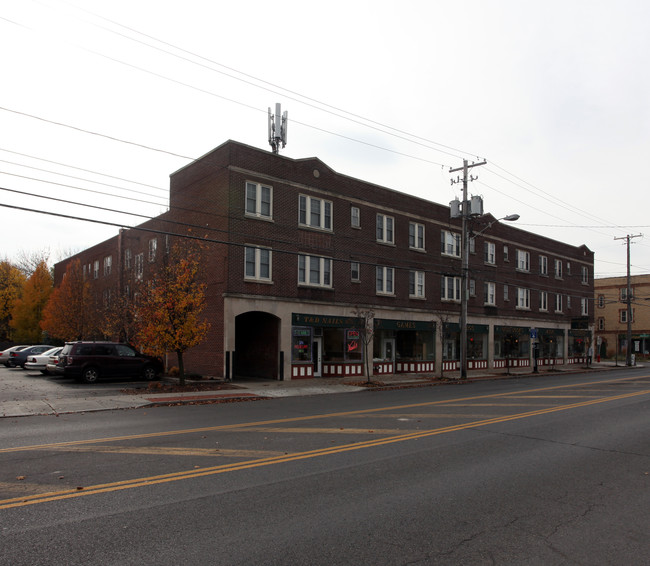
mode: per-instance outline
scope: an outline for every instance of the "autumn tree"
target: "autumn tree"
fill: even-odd
[[[53,283],[51,274],[46,262],[41,260],[25,283],[21,297],[16,300],[11,312],[10,326],[14,329],[14,337],[16,341],[32,343],[37,343],[41,341],[42,331],[40,324],[45,307],[52,292]]]
[[[199,251],[176,244],[165,258],[165,261],[149,281],[143,282],[137,304],[137,344],[148,353],[158,355],[173,351],[177,354],[180,385],[185,383],[183,355],[186,350],[199,344],[204,338],[209,329],[209,323],[199,317],[205,306],[205,294],[206,284],[200,281],[199,275],[200,259]]]
[[[372,351],[371,345],[373,344],[375,332],[375,314],[374,310],[370,309],[365,310],[357,307],[354,312],[355,317],[360,318],[360,325],[357,329],[359,333],[363,346],[363,355],[366,375],[368,384],[371,382],[371,370],[370,359]]]
[[[17,266],[6,259],[0,261],[0,341],[6,341],[10,339],[11,333],[10,323],[12,311],[16,302],[21,295],[26,278]]]
[[[137,333],[136,324],[136,313],[133,298],[129,292],[124,292],[120,294],[116,292],[111,294],[104,302],[99,312],[98,321],[98,328],[102,335],[116,339],[121,342],[130,343],[136,340]]]
[[[73,260],[68,266],[62,282],[52,293],[43,313],[43,319],[40,326],[52,336],[65,341],[85,339],[89,338],[92,332],[95,311],[88,283],[84,278],[80,260]]]

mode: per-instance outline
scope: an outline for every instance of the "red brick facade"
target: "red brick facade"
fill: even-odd
[[[460,277],[460,257],[442,253],[441,232],[460,234],[460,221],[450,219],[450,207],[338,174],[316,158],[296,160],[230,141],[171,175],[169,212],[77,255],[85,266],[99,261],[100,271],[94,286],[98,293],[109,287],[123,290],[132,276],[136,254],[144,254],[143,279],[165,252],[168,234],[189,234],[204,241],[202,261],[208,286],[205,316],[212,325],[207,341],[187,353],[187,369],[218,377],[227,373],[262,375],[271,378],[356,374],[364,367],[354,352],[362,347],[354,341],[353,320],[362,311],[373,310],[378,331],[370,345],[375,371],[399,371],[411,367],[439,372],[444,358],[447,368],[453,369],[458,349],[454,326],[458,323],[459,305],[455,296],[443,301],[442,277]],[[593,329],[593,253],[584,246],[575,247],[498,222],[476,237],[470,258],[469,322],[476,332],[475,367],[501,367],[499,360],[507,355],[525,363],[533,357],[525,335],[534,327],[540,329],[541,363],[571,363]],[[255,263],[255,276],[246,276],[246,268],[253,272],[253,260],[270,254],[268,277],[258,275],[265,266]],[[479,233],[495,218],[489,215],[473,220],[472,232]],[[156,257],[149,262],[149,240],[157,239]],[[59,282],[68,260],[55,266],[55,280]],[[112,256],[111,274],[103,275],[104,257]],[[419,296],[409,296],[410,278],[418,283]],[[358,210],[359,226],[352,226],[352,207]],[[299,347],[310,352],[310,360],[300,359]],[[358,277],[353,277],[351,263],[358,264]],[[299,282],[303,261],[305,283]],[[384,241],[378,241],[378,224]],[[129,268],[125,254],[132,254]],[[556,275],[555,266],[559,262],[561,271]],[[249,247],[249,265],[244,262]]]

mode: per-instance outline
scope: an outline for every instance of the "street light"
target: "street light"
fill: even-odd
[[[484,228],[470,237],[469,232],[467,219],[469,215],[467,208],[468,201],[465,197],[462,207],[462,256],[461,289],[461,303],[460,326],[461,333],[460,342],[460,379],[467,379],[467,346],[468,342],[467,331],[467,323],[469,268],[469,241],[488,230],[492,225],[501,220],[512,222],[519,219],[521,215],[515,214],[511,214],[501,218],[492,221]]]

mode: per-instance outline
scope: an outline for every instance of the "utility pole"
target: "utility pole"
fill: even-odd
[[[468,174],[470,168],[485,165],[486,161],[469,164],[467,160],[463,160],[463,166],[460,168],[450,169],[450,173],[456,172],[462,170],[463,196],[461,206],[461,215],[462,219],[461,260],[462,264],[461,273],[461,302],[460,325],[461,334],[460,341],[460,379],[467,379],[467,313],[469,289],[469,279],[468,275],[469,269],[469,224],[468,219],[472,212],[470,209],[470,203],[467,198],[468,186],[468,182],[476,180],[478,177],[473,177]],[[452,185],[461,181],[457,176],[457,179],[451,181]]]
[[[633,238],[641,237],[642,233],[635,235],[628,235],[624,237],[615,237],[614,240],[626,240],[627,250],[627,288],[626,293],[627,315],[627,334],[626,338],[627,342],[626,357],[626,365],[631,367],[632,363],[631,357],[632,353],[632,302],[631,281],[630,240]]]

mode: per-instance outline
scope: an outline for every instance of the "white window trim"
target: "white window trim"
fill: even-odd
[[[555,295],[555,312],[558,313],[562,313],[563,311],[562,299],[562,295],[558,293],[558,294]]]
[[[540,254],[539,259],[539,267],[540,275],[544,276],[548,276],[548,257]]]
[[[245,185],[244,204],[245,215],[252,218],[269,219],[273,219],[273,187],[250,181],[246,181]],[[249,185],[255,187],[255,194],[256,198],[255,211],[248,211],[248,191]],[[269,190],[269,215],[262,214],[262,189],[264,188]]]
[[[395,285],[394,268],[386,266],[376,266],[376,295],[384,295],[393,296],[395,293]],[[391,290],[387,290],[389,282],[393,288]],[[379,289],[377,283],[381,282],[381,289]],[[379,273],[381,270],[381,277],[379,277]],[[390,278],[387,276],[390,272]]]
[[[360,262],[355,261],[351,261],[350,264],[350,269],[351,281],[354,282],[359,282],[360,280]],[[354,268],[356,265],[356,279],[354,276]]]
[[[484,242],[484,263],[488,265],[496,265],[496,244],[492,242]]]
[[[493,282],[484,282],[484,305],[491,306],[496,306],[496,284]]]
[[[358,207],[352,206],[351,209],[351,227],[357,229],[361,228],[360,223],[360,208]],[[356,210],[356,215],[355,213]],[[355,222],[356,219],[356,224]]]
[[[530,272],[530,252],[523,250],[516,249],[516,267],[517,271],[524,272]]]
[[[554,263],[554,275],[556,279],[563,279],[562,272],[562,261],[555,258]]]
[[[543,312],[548,312],[548,292],[546,291],[539,291],[539,310]]]
[[[441,253],[443,256],[461,258],[461,234],[445,230],[441,230]]]
[[[425,240],[425,225],[420,223],[414,222],[409,222],[409,248],[414,250],[421,251],[425,251],[426,247]],[[413,238],[414,242],[412,246],[411,242],[411,238],[412,236],[411,232],[412,228],[414,231]],[[421,245],[418,245],[420,238],[419,233],[421,230]]]
[[[333,202],[320,198],[299,194],[299,205],[298,209],[299,217],[298,221],[300,226],[303,227],[331,232],[333,224]],[[312,204],[318,202],[319,212],[319,219],[320,223],[317,225],[311,223],[311,216]],[[301,206],[302,201],[305,203],[305,218],[304,223],[301,219],[301,215],[302,211]],[[329,227],[326,223],[326,208],[329,204]]]
[[[588,316],[589,312],[588,311],[588,299],[586,298],[581,298],[581,316]]]
[[[425,290],[425,271],[420,271],[414,270],[409,272],[409,297],[416,299],[423,299],[426,297]],[[411,292],[411,279],[413,279],[413,292]]]
[[[301,255],[298,256],[298,284],[301,286],[305,286],[327,288],[332,288],[333,272],[333,264],[332,259],[320,256]],[[311,264],[314,262],[318,262],[319,283],[315,283],[311,282]],[[305,277],[302,282],[300,278],[300,264],[301,258],[304,258],[305,266],[304,264]],[[329,282],[326,282],[326,265],[329,265]]]
[[[376,220],[376,232],[381,228],[381,237],[378,233],[376,236],[377,242],[385,244],[389,244],[393,245],[395,241],[395,222],[393,217],[378,213]],[[391,237],[389,240],[387,236],[388,232],[387,225],[389,219],[392,226],[391,227]],[[381,227],[379,225],[381,219]]]
[[[157,246],[157,238],[151,238],[148,243],[148,260],[150,263],[154,262],[156,258]]]
[[[144,253],[136,254],[134,263],[135,267],[135,275],[136,279],[141,280],[143,279],[144,265]]]
[[[269,283],[272,282],[272,250],[269,248],[250,245],[245,247],[244,256],[244,279],[250,281],[256,281]],[[254,250],[254,275],[248,275],[246,271],[247,263],[247,256],[248,250]],[[269,273],[268,277],[261,276],[262,258],[262,251],[267,251],[268,255]]]
[[[103,274],[105,277],[110,275],[112,270],[112,256],[108,256],[104,257],[103,264]]]
[[[517,287],[517,294],[516,309],[523,310],[530,310],[530,290],[526,288]]]
[[[461,294],[461,277],[449,276],[442,276],[441,285],[441,299],[442,301],[459,303]],[[448,284],[449,280],[453,280],[452,289],[452,295],[450,298],[448,295]]]
[[[581,282],[584,286],[589,284],[589,271],[588,267],[584,266],[581,266]]]

